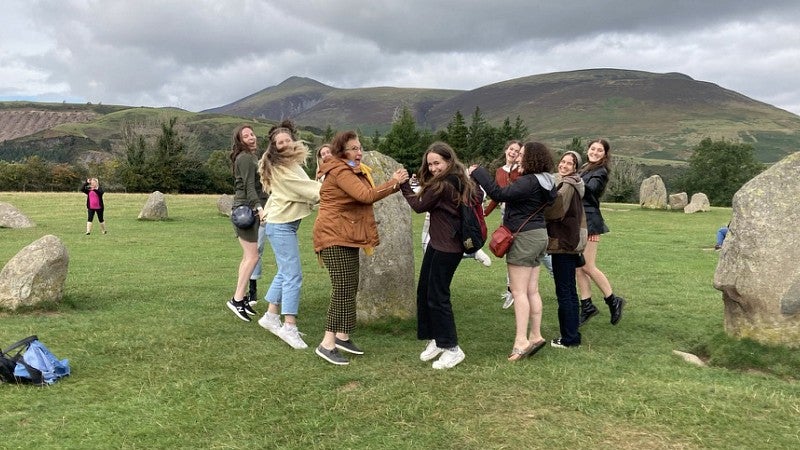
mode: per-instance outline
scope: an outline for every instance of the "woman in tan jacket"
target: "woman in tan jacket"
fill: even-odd
[[[372,204],[399,190],[399,185],[410,178],[406,169],[398,169],[388,181],[376,187],[372,179],[369,168],[361,163],[362,149],[358,136],[354,131],[346,131],[336,135],[331,145],[332,155],[323,162],[321,169],[324,179],[320,192],[320,206],[313,230],[313,240],[315,251],[329,271],[332,287],[331,299],[327,315],[325,335],[315,352],[328,362],[338,365],[348,365],[348,360],[341,355],[338,350],[356,354],[364,354],[348,337],[355,327],[356,317],[356,299],[359,277],[359,249],[363,248],[367,255],[371,255],[379,240]]]

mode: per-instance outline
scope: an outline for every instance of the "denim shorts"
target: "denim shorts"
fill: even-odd
[[[518,233],[512,244],[506,257],[507,264],[529,267],[536,267],[540,265],[545,255],[548,242],[548,236],[545,228],[539,228]]]

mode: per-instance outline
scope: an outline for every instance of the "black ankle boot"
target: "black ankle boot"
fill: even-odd
[[[605,301],[609,308],[611,316],[610,323],[615,326],[620,320],[622,316],[623,309],[626,302],[624,298],[611,294]]]
[[[599,312],[595,305],[594,306],[592,302],[590,297],[589,299],[581,300],[580,303],[580,309],[579,326],[581,326],[586,322],[592,317],[598,314]]]
[[[250,301],[254,302],[257,301],[257,280],[252,279],[250,280],[249,281],[249,297]]]

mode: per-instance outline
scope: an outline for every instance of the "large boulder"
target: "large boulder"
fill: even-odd
[[[763,343],[800,347],[800,271],[797,266],[800,259],[800,233],[797,200],[800,196],[800,186],[797,182],[797,175],[800,171],[800,151],[779,162],[744,185],[734,196],[732,206],[732,218],[714,277],[714,287],[723,293],[725,331],[734,337],[749,338]]]
[[[693,194],[689,203],[685,208],[684,206],[684,212],[688,214],[695,213],[701,211],[710,211],[710,204],[706,194],[702,193]]]
[[[380,243],[371,257],[361,251],[360,262],[360,278],[357,299],[357,320],[368,322],[388,317],[409,318],[415,313],[416,293],[414,279],[415,269],[413,253],[412,214],[410,207],[400,193],[396,193],[374,204],[374,212],[380,239]],[[379,185],[389,179],[395,170],[402,166],[393,159],[378,152],[372,151],[364,153],[363,162],[374,170],[372,174],[375,184]]]
[[[0,309],[14,310],[21,306],[35,306],[44,302],[60,302],[63,297],[63,293],[68,270],[69,256],[66,248],[58,237],[51,235],[47,235],[25,247],[7,263],[0,273]]]
[[[659,175],[653,175],[645,180],[644,179],[640,187],[640,192],[639,196],[640,200],[640,207],[648,209],[667,209],[667,192],[663,181]]]
[[[686,192],[680,192],[682,193],[673,194],[669,195],[668,203],[669,209],[674,210],[681,210],[685,208],[688,204],[688,196]]]
[[[11,228],[15,229],[20,228],[28,228],[35,227],[35,223],[32,221],[18,209],[9,203],[0,202],[0,228]]]
[[[156,191],[149,195],[145,204],[138,217],[139,220],[164,220],[168,219],[168,212],[165,197],[161,192]]]

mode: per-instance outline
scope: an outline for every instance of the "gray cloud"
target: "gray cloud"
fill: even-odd
[[[490,3],[469,0],[339,1],[299,0],[174,0],[170,1],[142,0],[13,0],[5,2],[0,26],[0,99],[28,98],[58,102],[62,99],[133,105],[176,106],[194,111],[224,105],[295,75],[310,77],[335,87],[394,86],[469,89],[517,77],[556,71],[603,67],[684,73],[800,114],[800,90],[794,81],[800,62],[800,33],[796,32],[800,11],[799,2],[730,0],[726,2],[587,0],[565,2],[513,0]]]

